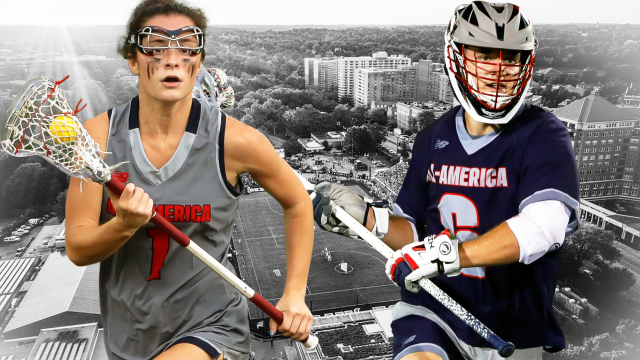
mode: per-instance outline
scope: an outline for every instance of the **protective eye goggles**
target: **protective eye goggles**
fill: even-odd
[[[157,56],[166,55],[169,49],[177,49],[180,54],[187,56],[195,56],[201,53],[204,46],[204,34],[200,28],[196,26],[186,26],[176,30],[168,30],[161,27],[153,26],[147,26],[139,30],[136,34],[130,35],[129,44],[135,44],[141,53],[148,56]]]

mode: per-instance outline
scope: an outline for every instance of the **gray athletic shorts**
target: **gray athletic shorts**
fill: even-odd
[[[188,343],[196,346],[200,348],[213,358],[214,360],[218,359],[220,354],[224,354],[223,359],[226,360],[249,360],[249,354],[242,353],[232,349],[230,349],[199,336],[193,336],[189,335],[191,336],[186,336],[179,339],[166,348],[167,349],[177,344],[184,343]]]

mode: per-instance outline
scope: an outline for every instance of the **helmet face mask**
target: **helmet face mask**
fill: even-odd
[[[509,122],[518,111],[528,89],[533,72],[537,42],[530,23],[524,19],[518,7],[510,4],[492,4],[474,0],[470,5],[462,5],[456,11],[445,34],[445,65],[455,96],[475,121],[492,124],[503,124]]]
[[[448,70],[453,72],[458,86],[463,89],[476,111],[488,117],[499,116],[512,104],[513,100],[521,96],[532,75],[533,65],[535,58],[526,51],[518,51],[499,49],[482,48],[460,44],[456,44],[456,49],[452,46],[447,46],[447,58]]]

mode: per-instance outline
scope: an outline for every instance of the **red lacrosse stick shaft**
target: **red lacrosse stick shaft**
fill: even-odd
[[[166,232],[169,236],[183,247],[187,247],[191,242],[190,238],[183,233],[162,216],[156,213],[149,221],[153,223],[159,228]],[[278,324],[282,324],[283,320],[283,313],[270,303],[259,294],[254,291],[254,295],[251,297],[247,296],[247,298],[262,310],[271,318],[275,320]],[[119,195],[124,191],[125,184],[112,177],[105,185],[113,192]],[[238,278],[237,281],[248,288],[249,287]],[[301,340],[304,344],[308,339]]]

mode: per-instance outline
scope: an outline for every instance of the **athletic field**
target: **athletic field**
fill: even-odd
[[[362,305],[399,299],[399,290],[385,275],[384,270],[386,261],[383,257],[364,243],[316,229],[314,233],[314,244],[306,296],[306,302],[314,313],[341,307]],[[235,222],[237,228],[233,236],[241,275],[249,285],[273,304],[277,303],[283,292],[286,276],[286,262],[283,211],[278,202],[266,192],[251,193],[240,196],[238,213]],[[250,318],[261,318],[265,315],[250,303]],[[326,247],[332,256],[331,261],[322,253]],[[341,271],[341,262],[346,262],[347,274]]]

